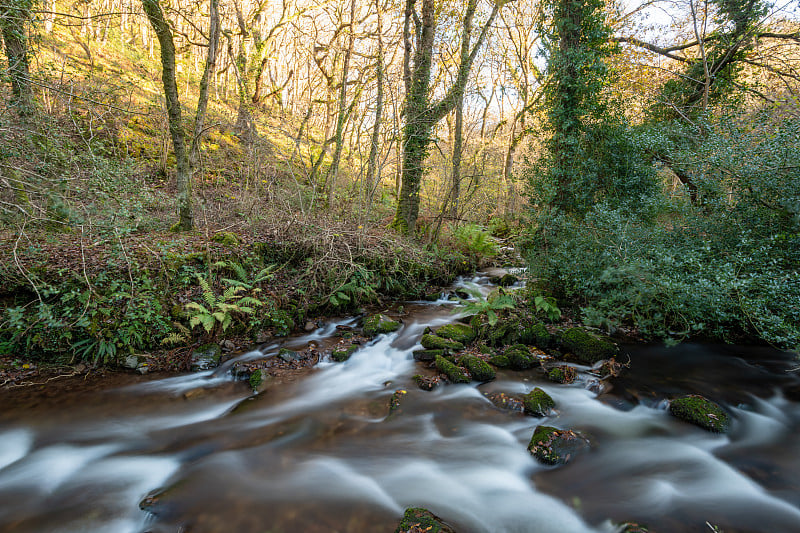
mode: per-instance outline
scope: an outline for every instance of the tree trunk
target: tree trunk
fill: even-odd
[[[461,166],[463,147],[463,121],[464,101],[463,95],[455,109],[455,124],[454,139],[452,157],[452,184],[450,198],[450,217],[454,219],[458,218],[461,173]]]
[[[376,109],[368,159],[368,166],[365,181],[365,211],[369,213],[373,199],[374,190],[373,183],[376,179],[379,150],[378,144],[380,139],[381,123],[383,110],[384,88],[384,65],[382,31],[382,16],[379,5],[379,0],[376,0],[375,4],[378,21],[378,28],[377,32],[378,46],[376,73],[377,92],[376,97]]]
[[[30,20],[31,0],[5,0],[0,6],[0,24],[2,31],[12,88],[13,103],[17,108],[20,115],[26,115],[32,112],[33,97],[31,89],[27,37],[27,26]]]
[[[177,198],[179,221],[173,228],[179,231],[187,231],[193,229],[193,218],[191,198],[191,187],[189,171],[189,163],[182,126],[181,110],[176,80],[175,53],[175,48],[172,34],[157,0],[142,0],[144,10],[159,40],[162,65],[162,79],[169,122],[169,128],[177,163]]]
[[[477,0],[469,0],[464,17],[461,45],[460,61],[455,80],[441,100],[433,104],[429,103],[429,95],[435,27],[435,11],[434,0],[422,0],[421,14],[416,13],[416,0],[406,0],[404,27],[404,81],[406,88],[405,114],[406,122],[404,129],[402,182],[396,213],[391,226],[403,233],[414,233],[419,210],[419,191],[432,131],[437,122],[453,109],[463,97],[471,67],[491,25],[498,13],[501,3],[497,1],[475,44],[471,47],[472,24],[477,6]],[[412,42],[411,23],[415,25],[414,42]]]
[[[220,34],[218,0],[210,0],[209,29],[209,41],[206,62],[200,83],[197,110],[194,127],[194,132],[189,157],[189,163],[190,177],[193,177],[199,166],[200,154],[200,144],[203,133],[207,108],[210,80],[215,74]]]

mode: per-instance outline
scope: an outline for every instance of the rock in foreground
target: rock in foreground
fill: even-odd
[[[729,428],[729,416],[715,403],[699,395],[691,395],[686,397],[675,399],[670,402],[669,410],[672,415],[680,419],[698,426],[708,431],[719,433],[726,433]]]
[[[548,426],[537,426],[534,431],[528,449],[540,462],[550,465],[566,464],[576,455],[585,451],[589,448],[589,443],[584,437],[575,431],[563,430]]]
[[[446,524],[438,517],[426,509],[422,508],[407,508],[400,523],[395,531],[397,533],[427,532],[432,533],[456,533],[453,529]]]

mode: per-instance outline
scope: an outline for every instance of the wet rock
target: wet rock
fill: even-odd
[[[351,346],[341,349],[334,350],[331,354],[331,359],[337,362],[342,362],[348,360],[353,353],[358,349],[358,345],[351,345]]]
[[[233,351],[237,348],[236,347],[234,342],[230,340],[225,340],[220,343],[221,350],[225,352],[229,352]]]
[[[446,376],[451,383],[468,383],[472,380],[465,374],[463,370],[453,363],[440,356],[435,358],[435,364],[438,371],[446,375]]]
[[[607,336],[587,331],[581,328],[569,328],[561,335],[561,345],[567,351],[573,353],[578,361],[585,364],[591,365],[601,360],[613,357],[618,353],[618,346]]]
[[[129,355],[120,361],[121,366],[127,369],[132,370],[140,374],[146,374],[149,370],[149,364],[146,356],[142,355]]]
[[[562,430],[549,426],[539,426],[535,429],[528,447],[529,451],[541,462],[550,465],[565,464],[578,454],[588,450],[589,444],[585,437],[572,430]]]
[[[201,346],[194,351],[191,356],[191,371],[204,371],[215,368],[219,365],[221,354],[221,347],[214,343],[209,343]]]
[[[473,341],[476,337],[476,333],[473,328],[467,325],[457,323],[453,323],[442,326],[436,330],[435,334],[439,337],[452,340],[460,343],[466,345]]]
[[[483,395],[491,401],[493,405],[503,410],[518,412],[524,412],[524,404],[522,400],[517,397],[508,395],[501,392],[488,392]]]
[[[383,334],[393,332],[397,330],[401,327],[401,322],[393,320],[382,314],[376,314],[368,317],[364,319],[363,328],[363,332],[365,336],[371,337],[379,334]]]
[[[525,370],[533,367],[539,362],[531,353],[528,347],[522,344],[515,344],[505,349],[504,356],[508,359],[510,368],[517,370]]]
[[[422,508],[407,508],[402,519],[394,533],[417,533],[421,532],[430,533],[454,533],[456,532],[441,519],[426,509]]]
[[[423,296],[422,298],[424,301],[428,301],[431,302],[439,300],[442,296],[442,295],[441,291],[434,291]]]
[[[418,374],[411,377],[415,383],[421,390],[430,391],[434,388],[439,385],[440,381],[439,377],[433,376],[423,376]]]
[[[282,360],[288,363],[302,359],[302,355],[300,353],[290,350],[286,348],[281,348],[278,353],[278,357]]]
[[[517,277],[510,273],[507,273],[501,277],[497,282],[497,286],[498,285],[502,287],[509,287],[513,285],[519,281]]]
[[[389,410],[390,414],[394,413],[400,409],[401,401],[407,393],[407,391],[403,389],[398,389],[391,395]]]
[[[256,393],[260,393],[264,391],[271,377],[270,375],[260,369],[255,369],[250,375],[248,382],[252,390]]]
[[[317,325],[315,322],[311,321],[307,321],[304,327],[305,331],[310,333],[317,329]]]
[[[445,355],[445,351],[440,349],[433,349],[431,350],[415,350],[413,353],[413,358],[417,361],[423,362],[427,362],[434,361],[437,356],[441,356]]]
[[[486,333],[486,337],[489,344],[493,346],[512,345],[520,342],[520,332],[522,328],[519,319],[511,318],[512,319],[500,320],[494,326],[490,326]]]
[[[651,533],[651,531],[645,526],[632,522],[627,522],[619,525],[619,533]]]
[[[730,422],[729,417],[717,404],[699,395],[692,395],[681,398],[675,399],[670,402],[669,411],[675,417],[698,426],[708,431],[718,433],[725,433],[728,431]]]
[[[523,400],[525,413],[534,416],[541,417],[548,416],[555,407],[555,402],[545,391],[540,388],[536,387],[525,396]]]
[[[468,292],[464,290],[459,289],[454,291],[454,293],[456,297],[461,299],[466,300],[470,299],[472,297]]]
[[[473,380],[481,382],[489,381],[495,379],[496,375],[495,370],[486,362],[474,355],[465,355],[459,358],[459,364],[467,368],[472,377]]]
[[[254,341],[259,344],[265,343],[269,341],[271,337],[267,332],[263,331],[259,331],[254,337]]]
[[[519,342],[526,345],[535,346],[539,348],[547,348],[551,343],[551,336],[543,323],[538,322],[525,325],[519,336]]]
[[[431,334],[424,334],[421,339],[421,343],[425,349],[432,350],[436,349],[440,350],[459,351],[464,349],[464,345],[461,343],[453,340],[447,339]]]
[[[577,371],[575,368],[568,365],[559,365],[548,370],[547,375],[548,379],[556,383],[565,384],[573,383],[577,377]]]

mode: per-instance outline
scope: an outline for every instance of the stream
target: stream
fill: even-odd
[[[411,358],[425,327],[454,322],[453,305],[442,300],[434,303],[407,302],[401,330],[366,343],[344,364],[323,360],[307,375],[253,395],[246,382],[236,382],[227,370],[232,363],[279,351],[276,343],[240,355],[216,370],[163,378],[124,376],[102,388],[4,409],[0,414],[0,532],[391,532],[408,506],[425,506],[460,532],[615,532],[621,522],[635,521],[658,533],[712,531],[712,525],[725,532],[800,532],[800,403],[796,402],[800,380],[792,355],[760,347],[685,344],[678,346],[623,346],[621,360],[631,366],[603,386],[582,366],[576,383],[558,386],[534,371],[499,370],[495,380],[484,384],[442,385],[429,392],[418,389],[411,376],[431,372]],[[533,430],[539,423],[578,430],[588,436],[593,448],[561,468],[539,464],[526,449]],[[711,434],[668,415],[667,399],[698,392],[721,404],[733,417],[729,435]],[[497,409],[483,393],[524,394],[538,385],[556,400],[558,412],[545,420]],[[356,325],[352,317],[285,341],[288,348],[329,341],[339,325]],[[406,390],[398,410],[389,415],[389,399],[398,388]],[[486,286],[485,276],[470,281]]]

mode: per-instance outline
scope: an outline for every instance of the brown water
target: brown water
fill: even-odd
[[[615,532],[614,522],[636,520],[659,532],[710,531],[706,521],[727,532],[800,532],[800,404],[786,399],[781,391],[800,385],[790,355],[759,348],[720,346],[628,347],[632,367],[601,392],[583,367],[578,382],[565,386],[542,381],[536,372],[499,372],[497,380],[483,385],[448,385],[427,393],[414,387],[410,376],[423,371],[410,356],[425,328],[454,320],[449,304],[411,305],[402,330],[376,339],[343,364],[324,362],[308,376],[252,397],[246,384],[233,381],[226,370],[143,381],[135,377],[110,389],[67,394],[63,401],[28,402],[3,411],[0,420],[0,532],[88,531],[129,532],[392,532],[406,506],[426,506],[463,532]],[[540,385],[557,400],[559,411],[544,423],[585,432],[594,444],[591,452],[558,469],[537,464],[525,449],[534,427],[543,421],[495,409],[482,392],[522,393]],[[669,417],[665,400],[685,393],[702,393],[723,404],[733,415],[732,432],[728,436],[713,435]],[[334,323],[310,335],[292,340],[292,346],[321,341],[333,332]],[[390,396],[399,387],[407,390],[399,411],[388,417]],[[243,360],[278,351],[277,345],[239,356]],[[149,495],[145,512],[138,504]]]

